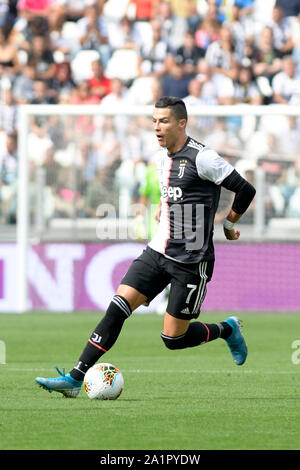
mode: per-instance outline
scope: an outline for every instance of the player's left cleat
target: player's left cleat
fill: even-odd
[[[72,378],[69,373],[65,376],[65,371],[61,372],[57,367],[55,367],[58,372],[61,376],[54,378],[49,378],[37,377],[35,380],[37,384],[46,390],[50,392],[55,391],[61,393],[66,397],[75,398],[79,394],[83,381],[79,381]]]
[[[246,360],[248,352],[247,345],[241,331],[241,325],[240,321],[237,317],[233,316],[226,319],[225,322],[230,325],[233,330],[231,334],[226,340],[227,345],[228,345],[235,363],[238,365],[242,365]]]

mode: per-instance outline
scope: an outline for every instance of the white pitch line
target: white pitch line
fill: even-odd
[[[249,369],[241,370],[192,370],[186,369],[182,370],[176,369],[176,370],[142,369],[134,369],[130,370],[122,369],[122,373],[134,373],[165,374],[169,373],[176,374],[190,373],[197,374],[234,374],[269,374],[273,375],[280,374],[295,374],[297,370],[293,371],[283,371],[259,370],[261,371],[253,370],[247,370]],[[41,371],[50,372],[54,372],[52,367],[51,369],[45,368],[22,368],[8,367],[4,366],[3,369],[5,368],[5,371],[20,372],[37,372]],[[1,365],[0,370],[1,372]]]

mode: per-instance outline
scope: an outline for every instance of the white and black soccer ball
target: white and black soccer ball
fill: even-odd
[[[124,379],[122,374],[120,370],[113,365],[109,363],[97,363],[88,370],[85,375],[84,380],[84,387],[88,397],[91,399],[114,400],[118,398],[121,394],[123,390],[124,386]]]

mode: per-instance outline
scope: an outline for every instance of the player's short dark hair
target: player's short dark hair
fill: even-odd
[[[177,97],[167,96],[163,96],[155,103],[155,107],[158,108],[170,108],[172,111],[174,115],[177,120],[182,119],[188,120],[187,112],[185,104],[182,99],[181,99]]]

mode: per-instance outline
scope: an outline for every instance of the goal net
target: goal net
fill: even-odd
[[[147,174],[153,163],[152,157],[158,147],[152,127],[152,106],[129,106],[106,109],[101,106],[69,105],[26,105],[20,107],[19,115],[18,164],[18,184],[15,191],[16,246],[15,255],[16,276],[10,275],[11,290],[10,299],[1,309],[24,312],[31,309],[63,311],[105,309],[116,286],[132,260],[139,254],[150,233],[152,200],[146,189]],[[208,310],[298,310],[300,305],[297,259],[300,249],[300,199],[299,107],[277,105],[261,106],[237,105],[233,106],[210,106],[189,108],[188,134],[193,138],[213,147],[245,177],[255,185],[257,192],[255,200],[240,222],[241,240],[234,244],[225,241],[222,231],[222,222],[231,205],[233,194],[223,189],[215,223],[215,237],[217,258],[214,278],[204,306]]]

